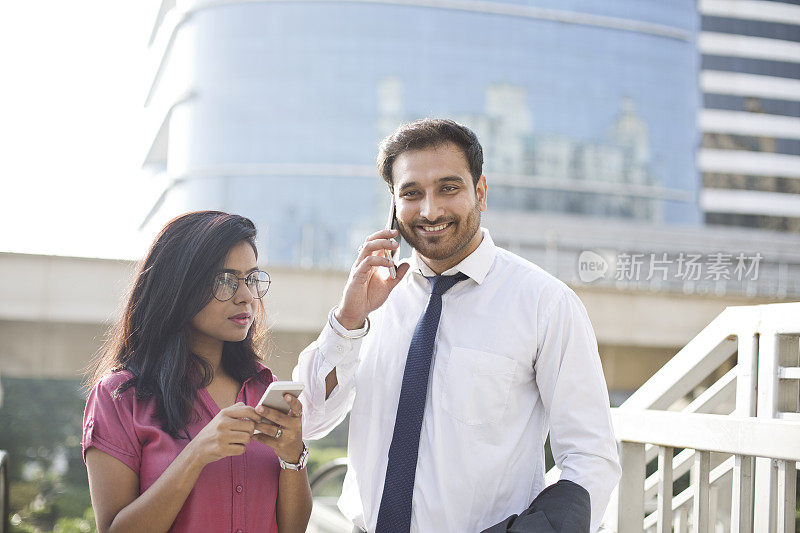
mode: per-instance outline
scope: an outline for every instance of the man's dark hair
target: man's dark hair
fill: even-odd
[[[476,187],[482,174],[483,156],[483,151],[476,135],[468,128],[451,120],[426,118],[417,121],[402,125],[392,134],[381,141],[377,161],[378,170],[381,176],[388,184],[390,191],[393,191],[393,183],[392,167],[396,158],[404,152],[435,147],[448,143],[452,143],[459,147],[465,155],[473,181]]]

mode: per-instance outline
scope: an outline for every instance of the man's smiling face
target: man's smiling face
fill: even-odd
[[[436,146],[404,152],[397,156],[392,166],[392,172],[399,230],[402,236],[420,255],[435,272],[440,273],[456,265],[476,249],[481,242],[480,223],[480,212],[486,210],[486,195],[487,189],[485,177],[481,176],[478,185],[474,186],[468,163],[462,150],[452,142]]]

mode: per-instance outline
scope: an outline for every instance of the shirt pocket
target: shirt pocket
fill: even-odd
[[[515,360],[498,354],[471,349],[454,347],[450,352],[446,367],[442,397],[442,408],[455,419],[467,425],[481,425],[494,423],[502,419],[507,409],[517,364]]]

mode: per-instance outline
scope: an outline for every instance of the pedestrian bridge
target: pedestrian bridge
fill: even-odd
[[[119,310],[135,269],[134,261],[11,253],[0,253],[0,375],[18,377],[78,378],[102,343],[107,330]],[[649,287],[620,287],[607,283],[579,284],[567,280],[586,306],[597,336],[605,375],[616,404],[637,388],[711,320],[727,306],[771,302],[775,298],[737,294],[698,293],[690,294],[666,290],[656,291]],[[331,307],[338,301],[348,273],[337,270],[309,269],[261,265],[269,271],[274,281],[265,299],[271,338],[270,355],[267,364],[282,379],[289,379],[299,352],[317,336]],[[574,271],[576,254],[564,252]]]

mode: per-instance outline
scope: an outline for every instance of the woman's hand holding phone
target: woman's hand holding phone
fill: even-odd
[[[400,281],[408,270],[410,265],[405,263],[396,268],[396,278],[391,278],[388,268],[395,264],[387,257],[399,247],[399,243],[394,238],[398,236],[397,229],[384,229],[369,236],[361,247],[352,268],[340,302],[335,313],[336,318],[342,326],[350,330],[362,327],[368,314],[381,306],[386,300],[390,292]]]
[[[256,413],[261,416],[272,422],[256,422],[253,429],[261,432],[253,435],[254,439],[274,449],[279,458],[288,463],[297,463],[303,450],[302,431],[302,404],[296,397],[287,393],[284,398],[289,406],[289,412],[285,414],[279,410],[270,408],[264,405],[260,405],[255,408]]]
[[[221,410],[187,445],[202,466],[226,457],[244,454],[246,445],[253,439],[273,448],[278,456],[286,462],[294,463],[298,461],[303,449],[302,434],[302,403],[288,392],[284,397],[289,407],[288,415],[260,404],[256,409],[241,402]],[[262,422],[262,416],[268,420]],[[254,435],[255,430],[261,431]]]
[[[239,455],[245,453],[245,446],[251,441],[256,424],[252,421],[256,418],[254,408],[241,402],[221,410],[190,442],[187,448],[191,448],[202,465],[208,464],[228,456]]]

